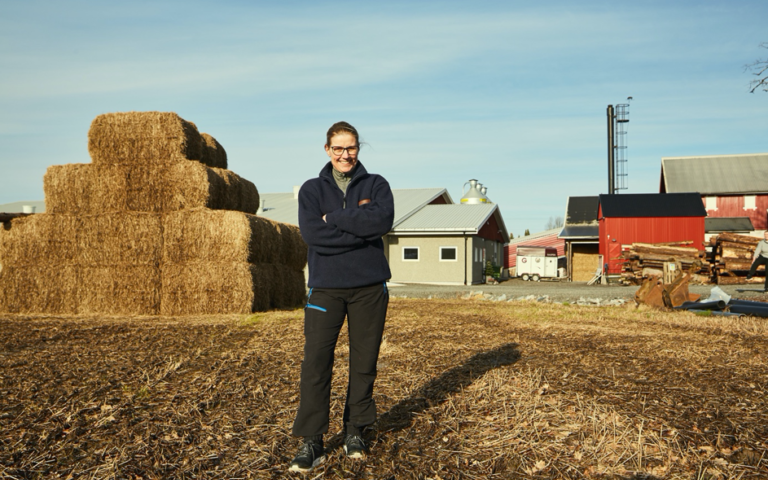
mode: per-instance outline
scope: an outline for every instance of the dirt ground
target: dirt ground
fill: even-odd
[[[666,313],[633,307],[586,307],[558,304],[396,298],[391,301],[376,390],[379,420],[368,436],[371,453],[365,461],[346,460],[339,442],[348,357],[345,335],[338,344],[327,461],[305,478],[435,479],[581,478],[622,479],[768,479],[768,364],[766,319],[699,316],[689,312]],[[194,479],[283,478],[299,443],[288,434],[298,403],[298,382],[302,352],[302,310],[251,315],[190,318],[0,316],[0,479],[122,479],[153,478]]]

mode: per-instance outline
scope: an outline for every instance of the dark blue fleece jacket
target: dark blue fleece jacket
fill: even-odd
[[[385,256],[382,238],[392,228],[394,217],[394,201],[388,182],[381,176],[368,173],[359,161],[344,194],[333,179],[332,165],[329,161],[317,177],[304,183],[299,192],[299,223],[301,234],[308,246],[309,288],[355,288],[386,281],[392,276]]]

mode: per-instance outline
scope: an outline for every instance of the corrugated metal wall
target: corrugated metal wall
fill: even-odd
[[[505,246],[505,257],[508,263],[504,266],[508,268],[516,267],[517,247],[519,245],[541,246],[557,248],[557,254],[559,258],[565,255],[565,241],[557,238],[558,233],[554,233],[549,235],[533,238],[522,237],[515,239],[516,243]]]
[[[622,252],[622,246],[627,246],[633,243],[658,243],[682,241],[694,241],[690,246],[704,251],[704,217],[634,217],[632,218],[603,218],[599,221],[600,237],[600,251],[609,265],[609,274],[620,273],[622,262],[616,259]]]

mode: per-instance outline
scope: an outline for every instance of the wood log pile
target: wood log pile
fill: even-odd
[[[683,242],[650,244],[646,243],[633,243],[630,249],[622,252],[621,257],[625,262],[621,276],[620,283],[627,285],[633,284],[637,285],[641,284],[644,278],[654,276],[665,278],[665,264],[667,264],[666,272],[672,282],[676,278],[678,273],[689,274],[691,283],[705,284],[710,282],[712,274],[711,266],[706,257],[706,253],[693,247],[683,246],[693,244],[692,240]]]
[[[747,284],[752,283],[760,284],[764,283],[765,267],[760,265],[756,276],[748,280],[746,276],[751,266],[754,252],[760,238],[730,233],[722,233],[717,236],[713,236],[710,240],[712,247],[712,254],[711,258],[714,281],[719,285]]]

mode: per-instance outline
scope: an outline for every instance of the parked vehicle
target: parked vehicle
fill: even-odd
[[[557,249],[552,247],[526,246],[517,246],[517,266],[516,275],[526,281],[539,281],[543,278],[558,278],[558,264]]]

